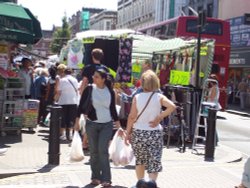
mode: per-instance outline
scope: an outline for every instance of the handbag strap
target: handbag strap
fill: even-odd
[[[67,79],[74,89],[77,95],[78,95],[78,91],[74,85],[71,81],[70,79]]]
[[[147,101],[146,105],[144,107],[140,113],[137,117],[134,123],[138,120],[147,107],[151,99],[155,92],[152,92],[152,93]]]

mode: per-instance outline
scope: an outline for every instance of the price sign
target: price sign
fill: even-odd
[[[83,43],[86,44],[93,44],[95,42],[95,38],[94,37],[91,37],[87,38],[83,38]]]
[[[170,84],[177,85],[189,85],[190,77],[190,72],[180,71],[175,70],[171,70],[170,75]]]

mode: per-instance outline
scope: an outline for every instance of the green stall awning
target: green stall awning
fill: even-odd
[[[42,37],[42,33],[40,23],[30,11],[29,9],[23,7],[13,3],[2,3],[4,2],[0,3],[0,40],[10,41],[10,42],[26,44],[34,44],[38,42]]]

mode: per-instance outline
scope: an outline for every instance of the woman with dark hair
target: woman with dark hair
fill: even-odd
[[[112,87],[112,83],[110,75],[105,70],[101,68],[96,70],[93,76],[93,84],[89,85],[85,88],[81,97],[80,104],[78,108],[78,112],[75,127],[76,130],[79,130],[79,119],[81,114],[84,114],[86,118],[86,130],[87,136],[89,140],[90,158],[90,162],[92,174],[91,179],[91,184],[96,185],[102,183],[103,187],[111,187],[111,174],[108,151],[109,143],[112,137],[113,127],[113,122],[115,122],[116,127],[119,128],[121,123],[118,121],[118,117],[115,104],[115,94]]]
[[[52,105],[54,102],[55,90],[56,80],[57,70],[55,66],[51,66],[48,71],[49,71],[49,77],[50,75],[47,85],[46,101],[47,106],[48,105]]]

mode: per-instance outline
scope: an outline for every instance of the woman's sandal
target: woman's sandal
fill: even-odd
[[[90,184],[93,185],[98,185],[102,182],[100,180],[96,179],[92,179]]]
[[[103,186],[101,187],[111,187],[111,183],[107,182],[103,182],[101,185]]]

